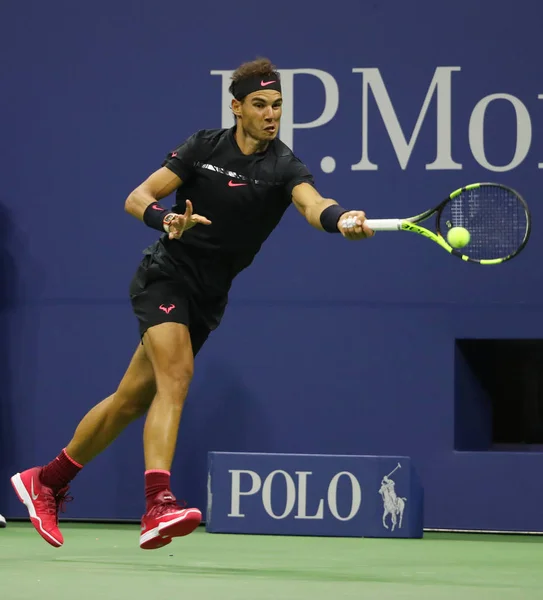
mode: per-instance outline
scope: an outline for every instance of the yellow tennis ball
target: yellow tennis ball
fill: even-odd
[[[462,227],[453,227],[448,231],[447,238],[448,242],[452,248],[462,248],[466,246],[470,241],[470,234],[468,230]]]

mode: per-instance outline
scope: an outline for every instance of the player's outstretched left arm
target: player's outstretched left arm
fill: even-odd
[[[339,206],[334,200],[323,198],[315,188],[308,183],[299,183],[292,191],[292,201],[298,210],[312,226],[322,231],[339,232],[348,240],[358,240],[373,236],[373,231],[366,226],[364,222],[366,218],[364,211],[348,211]]]

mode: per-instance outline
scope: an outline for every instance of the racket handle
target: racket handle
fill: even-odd
[[[374,231],[395,231],[401,229],[402,221],[401,219],[365,219],[364,224]]]

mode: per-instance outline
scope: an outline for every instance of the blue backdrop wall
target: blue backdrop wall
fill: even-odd
[[[231,125],[225,88],[227,73],[243,61],[267,55],[282,69],[286,104],[281,136],[314,172],[320,193],[374,217],[405,216],[424,210],[457,187],[475,181],[499,181],[517,188],[529,200],[535,221],[531,243],[518,259],[494,269],[463,264],[417,236],[384,233],[369,242],[353,243],[313,230],[292,207],[253,265],[236,280],[225,320],[198,357],[195,377],[186,406],[174,468],[176,494],[204,508],[207,450],[412,455],[426,490],[425,527],[543,530],[543,488],[537,484],[543,465],[541,452],[455,451],[455,340],[461,338],[543,338],[541,264],[543,147],[542,8],[539,3],[502,0],[351,2],[319,6],[314,2],[161,4],[120,1],[3,3],[0,9],[0,148],[2,179],[0,190],[1,511],[12,517],[25,514],[8,485],[11,473],[50,460],[67,443],[80,417],[116,386],[139,339],[127,294],[129,281],[153,232],[123,212],[125,196],[160,164],[166,153],[197,129]],[[141,423],[136,423],[74,481],[70,517],[139,518],[143,509]]]

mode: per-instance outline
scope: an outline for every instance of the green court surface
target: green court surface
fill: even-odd
[[[0,534],[0,600],[135,600],[157,598],[174,598],[196,600],[319,600],[362,599],[377,600],[400,599],[520,600],[543,599],[543,537],[426,533],[423,540],[321,538],[208,534],[201,528],[188,537],[174,540],[170,545],[159,550],[143,551],[138,548],[139,527],[132,525],[62,524],[66,544],[59,550],[46,545],[28,523],[10,523]]]

